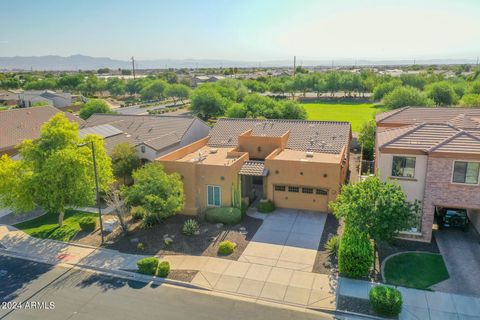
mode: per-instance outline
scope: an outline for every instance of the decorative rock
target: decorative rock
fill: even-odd
[[[163,237],[165,239],[169,237],[169,235],[168,234],[164,234]]]
[[[211,237],[209,238],[210,242],[212,242],[216,241],[216,237]]]
[[[249,234],[248,233],[248,231],[240,231],[240,234],[245,235]]]
[[[204,228],[203,230],[202,228],[202,233],[207,233],[209,229],[208,228]]]
[[[222,228],[223,227],[223,223],[217,223],[216,226],[218,228]]]
[[[174,239],[175,237],[175,235],[171,235],[170,238]]]
[[[198,230],[194,232],[194,235],[200,235],[200,231]]]
[[[246,228],[242,226],[242,227],[239,228],[239,231],[246,231]]]
[[[137,238],[131,238],[130,241],[132,243],[138,243],[139,241],[139,239]]]
[[[168,237],[164,238],[164,240],[165,245],[167,245],[167,246],[171,244],[172,242],[173,244],[173,239],[169,237]]]

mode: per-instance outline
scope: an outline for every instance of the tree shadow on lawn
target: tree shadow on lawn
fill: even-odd
[[[184,222],[192,217],[181,215],[177,215],[168,219],[164,222],[151,228],[145,229],[141,228],[140,223],[133,224],[127,236],[120,235],[113,240],[113,244],[107,245],[107,248],[112,249],[131,254],[164,255],[190,255],[217,256],[218,246],[221,241],[228,240],[234,242],[237,246],[233,254],[223,257],[227,259],[237,260],[240,256],[262,223],[262,220],[256,219],[248,216],[244,217],[239,225],[218,227],[216,224],[198,220],[200,233],[199,235],[193,235],[189,236],[182,233],[182,229]],[[174,241],[171,244],[167,245],[164,240],[166,235]],[[240,231],[240,227],[246,227],[247,235]],[[145,246],[144,251],[138,248],[139,242]]]

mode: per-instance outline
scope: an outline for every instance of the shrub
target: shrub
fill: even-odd
[[[205,217],[207,221],[214,223],[222,223],[232,225],[239,223],[241,220],[241,210],[237,208],[225,207],[221,208],[209,208],[206,210]]]
[[[166,277],[167,277],[170,271],[170,265],[168,261],[163,261],[158,265],[157,276],[165,278]]]
[[[131,214],[133,219],[135,220],[139,220],[143,219],[143,218],[146,214],[146,210],[141,206],[135,206],[137,207],[132,207],[130,211]]]
[[[326,250],[332,255],[335,255],[335,257],[338,253],[339,245],[340,241],[340,237],[338,235],[334,235],[329,239],[328,240],[325,245]]]
[[[265,201],[266,200],[260,200],[257,206],[257,208],[258,212],[265,213],[269,213],[275,210],[275,206],[274,203],[269,200]]]
[[[150,275],[154,275],[156,274],[159,263],[159,259],[155,257],[146,257],[148,258],[143,258],[137,261],[138,272],[143,274]]]
[[[372,288],[369,294],[370,303],[375,312],[383,316],[392,317],[397,316],[401,312],[402,306],[402,296],[400,291],[394,288],[379,285]]]
[[[219,243],[218,254],[223,255],[227,255],[232,254],[236,246],[236,244],[230,241],[226,240]]]
[[[159,222],[156,216],[152,214],[148,213],[146,213],[142,220],[142,228],[150,228],[158,224]]]
[[[81,230],[87,232],[92,232],[95,230],[97,222],[97,219],[93,217],[87,216],[89,217],[82,217],[79,221],[79,225]]]
[[[141,242],[137,244],[137,249],[141,251],[144,251],[145,250],[145,246],[143,242],[142,244]]]
[[[192,235],[199,231],[199,226],[198,222],[192,219],[187,219],[189,220],[186,220],[183,226],[182,231],[185,235]]]
[[[347,277],[354,278],[359,278],[365,276],[367,276],[373,264],[373,249],[370,240],[366,234],[350,228],[346,228],[345,232],[340,241],[338,251],[338,259],[339,271]]]

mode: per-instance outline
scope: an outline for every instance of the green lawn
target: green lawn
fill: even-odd
[[[61,229],[58,225],[58,214],[52,213],[48,213],[32,220],[17,224],[14,226],[17,228],[36,238],[58,240],[68,242],[80,231],[79,220],[83,217],[88,216],[97,217],[97,214],[73,210],[66,210],[64,221],[64,225]]]
[[[363,123],[373,118],[376,113],[386,111],[386,108],[370,103],[338,102],[337,101],[333,103],[324,102],[320,103],[307,103],[303,104],[308,114],[308,120],[340,121],[344,121],[351,122],[352,126],[352,131],[357,132],[359,131]]]
[[[433,285],[449,278],[448,272],[444,262],[442,256],[438,254],[424,253],[404,253],[388,259],[385,265],[384,274],[385,279],[388,284],[396,285],[420,289],[427,289]]]

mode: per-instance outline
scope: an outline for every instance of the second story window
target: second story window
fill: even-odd
[[[473,184],[478,184],[479,180],[480,162],[454,161],[454,167],[452,179],[452,182],[456,183]]]
[[[393,177],[397,177],[414,178],[415,174],[415,165],[416,159],[417,158],[413,157],[393,156],[392,167],[392,171],[391,176]]]
[[[145,153],[146,150],[145,146],[141,146],[141,152],[144,153]]]

